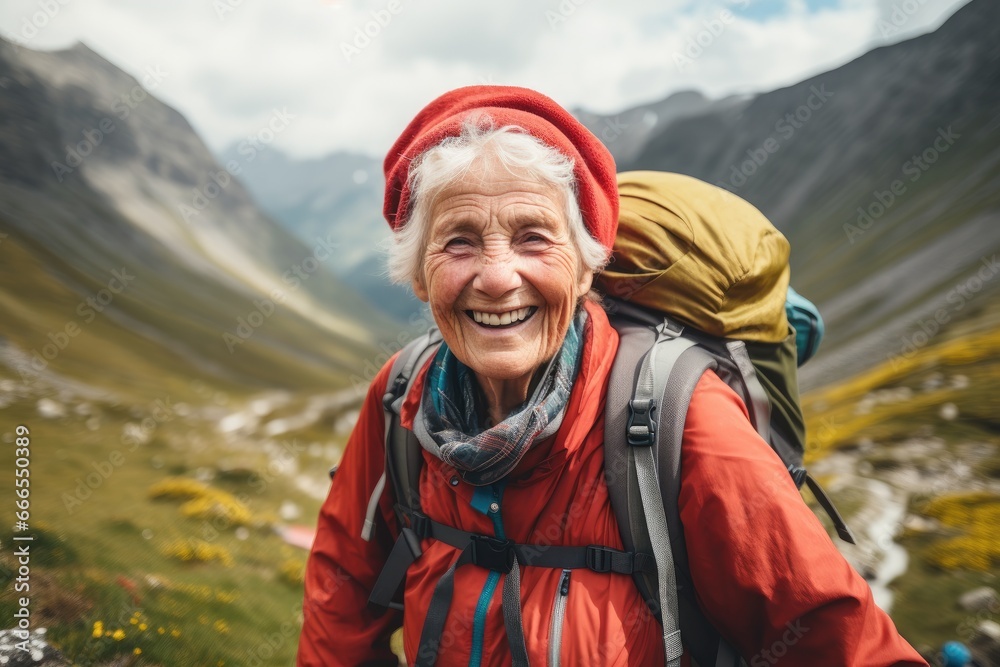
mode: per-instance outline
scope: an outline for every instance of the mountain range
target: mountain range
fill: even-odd
[[[370,379],[392,352],[420,327],[412,317],[425,309],[405,288],[387,284],[383,251],[391,233],[381,216],[381,158],[342,152],[300,161],[251,136],[215,157],[183,116],[155,96],[166,73],[153,66],[131,77],[83,44],[59,51],[39,52],[0,39],[0,410],[10,423],[31,425],[32,543],[32,619],[74,664],[289,664],[293,659],[305,556],[286,544],[319,510]],[[958,601],[996,584],[996,493],[1000,491],[1000,427],[995,404],[1000,378],[1000,264],[1000,2],[972,0],[935,32],[873,51],[843,66],[782,89],[714,100],[689,90],[609,115],[573,111],[612,151],[620,169],[660,169],[686,173],[727,188],[758,206],[791,240],[792,285],[819,304],[828,336],[801,376],[809,463],[862,540],[848,560],[866,576],[906,637],[933,647],[986,623]],[[935,555],[967,558],[968,569],[939,569]],[[265,126],[273,139],[289,119],[277,108]],[[0,583],[20,566],[0,551]],[[14,601],[0,596],[0,612],[14,618]],[[932,496],[950,521],[932,520]]]
[[[0,272],[8,321],[1,354],[7,367],[55,373],[64,365],[86,366],[80,349],[46,348],[78,315],[76,307],[113,279],[112,270],[137,277],[99,313],[98,327],[113,323],[131,342],[115,346],[118,356],[252,385],[325,384],[357,368],[424,306],[404,287],[388,285],[383,251],[390,234],[380,215],[382,182],[379,158],[338,152],[319,159],[293,160],[273,147],[236,145],[214,158],[182,115],[154,97],[164,73],[150,67],[136,80],[81,44],[62,51],[39,52],[0,41],[0,222],[7,258]],[[620,169],[658,169],[685,173],[724,186],[759,207],[791,241],[792,284],[819,305],[829,332],[820,353],[802,372],[806,388],[841,379],[876,362],[905,355],[952,324],[978,312],[1000,284],[994,253],[1000,249],[1000,140],[1000,4],[974,0],[932,33],[869,52],[846,65],[779,90],[712,100],[690,90],[610,115],[574,112],[613,151]],[[279,133],[284,122],[278,109],[268,125]]]
[[[776,91],[711,100],[691,90],[605,116],[580,109],[573,111],[613,152],[620,170],[655,169],[688,174],[719,185],[750,201],[769,217],[791,242],[792,285],[819,305],[828,329],[820,355],[801,370],[804,387],[840,380],[877,362],[904,356],[934,331],[976,312],[1000,284],[992,255],[1000,249],[1000,13],[1000,3],[976,0],[963,7],[933,33],[874,50],[838,68]],[[273,150],[246,170],[245,182],[263,208],[304,241],[316,237],[328,226],[348,238],[354,251],[339,276],[375,302],[388,304],[401,317],[420,305],[381,278],[380,248],[389,234],[381,217],[380,160],[338,152],[319,160],[295,161]],[[235,146],[221,157],[235,156]]]
[[[0,360],[21,379],[47,375],[50,381],[67,374],[95,383],[169,375],[211,379],[231,386],[264,387],[337,386],[371,357],[379,336],[390,337],[398,327],[337,278],[331,269],[341,251],[338,241],[324,237],[306,244],[261,212],[237,177],[240,162],[218,163],[182,115],[152,95],[165,73],[152,68],[134,79],[82,44],[61,51],[38,52],[0,40],[0,232],[0,300],[5,317],[0,339]]]
[[[846,377],[879,361],[896,358],[923,344],[941,329],[981,309],[1000,284],[994,254],[1000,250],[1000,25],[1000,3],[977,0],[963,6],[935,32],[874,50],[845,65],[788,87],[756,96],[743,106],[716,109],[677,120],[654,135],[634,158],[621,160],[620,169],[654,169],[678,171],[721,185],[758,206],[790,240],[793,286],[817,302],[828,324],[825,350],[802,371],[807,386]]]
[[[264,211],[307,244],[328,236],[339,240],[342,250],[330,267],[337,277],[365,297],[366,301],[388,316],[402,323],[423,310],[423,306],[407,287],[390,285],[386,277],[385,252],[391,233],[381,214],[384,183],[380,160],[359,154],[338,152],[319,159],[293,160],[276,148],[268,148],[259,153],[253,161],[246,162],[240,177]],[[220,163],[240,159],[241,145],[236,143],[220,155]]]

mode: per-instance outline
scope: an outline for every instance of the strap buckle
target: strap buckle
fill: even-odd
[[[388,387],[386,392],[383,396],[382,402],[384,410],[399,414],[393,405],[405,392],[409,380],[401,374],[396,377],[392,386]]]
[[[586,563],[588,568],[593,571],[599,573],[606,573],[612,570],[614,550],[601,546],[588,546],[586,554]]]
[[[631,399],[629,403],[629,418],[627,426],[627,443],[631,446],[650,446],[656,443],[656,403],[655,399]]]
[[[481,535],[472,535],[470,544],[472,563],[478,566],[494,571],[507,574],[512,571],[515,560],[514,542],[510,540],[500,540],[492,537]]]
[[[807,470],[803,467],[793,464],[789,464],[787,468],[797,488],[801,488],[806,480]]]
[[[407,513],[412,531],[421,539],[430,537],[430,527],[431,521],[429,517],[415,510],[409,510]]]
[[[681,336],[684,330],[684,326],[674,321],[668,317],[664,317],[662,322],[656,327],[657,332],[663,337],[672,339]]]

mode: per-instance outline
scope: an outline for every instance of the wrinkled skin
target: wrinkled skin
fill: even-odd
[[[464,178],[441,191],[431,204],[428,240],[421,273],[413,282],[414,293],[429,305],[444,340],[459,360],[474,371],[488,401],[490,422],[497,423],[527,398],[535,375],[559,350],[580,299],[589,291],[593,275],[583,267],[569,231],[562,198],[556,188],[488,164],[471,168]],[[526,320],[503,328],[489,328],[475,321],[470,311],[500,314],[529,306],[538,309]]]

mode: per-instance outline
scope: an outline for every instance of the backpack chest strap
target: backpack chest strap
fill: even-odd
[[[463,531],[437,522],[418,513],[411,519],[415,534],[421,538],[429,538],[444,542],[460,550],[472,547],[471,563],[508,574],[511,565],[496,567],[497,563],[509,563],[514,556],[519,563],[527,566],[566,569],[577,569],[586,568],[599,573],[611,572],[630,575],[638,571],[645,571],[653,568],[655,562],[652,555],[622,551],[608,547],[596,545],[582,546],[568,546],[533,544],[519,544],[509,540],[500,540],[495,537]]]
[[[402,529],[369,597],[369,608],[377,612],[390,608],[402,608],[392,600],[403,580],[409,566],[422,555],[421,539],[433,539],[446,543],[462,552],[466,563],[506,574],[510,573],[515,561],[524,566],[564,569],[587,569],[600,573],[630,574],[652,571],[655,566],[655,559],[651,554],[627,552],[600,545],[570,546],[535,544],[521,544],[487,535],[468,532],[437,522],[418,512],[405,512],[410,525]]]
[[[579,546],[563,546],[536,544],[521,544],[487,535],[464,531],[435,521],[420,512],[397,506],[397,510],[408,523],[401,531],[370,595],[368,606],[373,613],[380,614],[388,608],[402,610],[402,605],[393,601],[411,564],[422,555],[421,539],[436,539],[461,551],[435,587],[422,632],[418,665],[433,665],[436,660],[440,640],[453,595],[454,572],[459,567],[470,564],[507,575],[504,587],[503,611],[514,665],[528,665],[520,614],[520,565],[564,569],[589,569],[594,572],[630,575],[655,568],[655,558],[650,554],[627,552],[599,545]]]

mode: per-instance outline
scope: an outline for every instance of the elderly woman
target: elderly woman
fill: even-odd
[[[399,423],[414,433],[422,448],[419,492],[423,513],[438,526],[537,547],[599,545],[621,551],[622,542],[604,478],[604,397],[619,338],[590,288],[612,249],[619,211],[613,160],[601,143],[552,100],[524,88],[481,86],[455,90],[434,101],[413,120],[386,157],[386,216],[396,233],[390,271],[429,305],[443,340],[432,361],[416,371],[399,410]],[[479,568],[445,539],[424,538],[405,572],[402,609],[380,614],[368,609],[368,598],[402,528],[391,486],[384,487],[386,422],[383,410],[391,360],[374,379],[320,517],[318,532],[308,565],[298,665],[395,665],[388,638],[401,625],[407,663],[425,665],[663,665],[665,648],[661,628],[628,573],[583,567]],[[684,431],[681,506],[692,577],[702,611],[749,664],[842,665],[926,664],[897,634],[889,618],[874,605],[869,589],[840,556],[790,480],[774,491],[753,535],[728,532],[727,514],[757,490],[760,478],[788,477],[780,461],[750,426],[742,401],[715,374],[705,373],[692,398]]]

